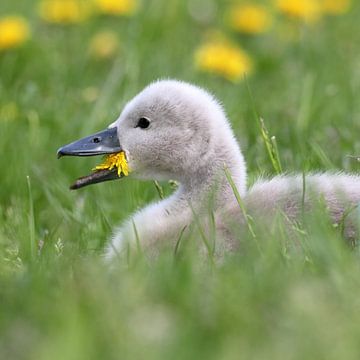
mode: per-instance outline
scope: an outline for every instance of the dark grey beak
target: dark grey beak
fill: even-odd
[[[90,156],[108,154],[120,152],[122,149],[119,142],[117,134],[117,128],[110,128],[99,132],[71,143],[60,148],[57,152],[58,158],[65,156]]]
[[[118,139],[116,128],[110,128],[103,131],[98,132],[92,135],[66,145],[58,149],[57,154],[58,158],[65,156],[91,156],[109,154],[117,153],[123,150],[122,149]],[[75,183],[69,187],[73,190],[78,189],[88,185],[111,180],[119,179],[116,167],[111,170],[98,170],[89,175],[77,179]]]

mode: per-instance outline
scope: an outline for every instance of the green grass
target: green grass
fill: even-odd
[[[130,19],[96,18],[80,25],[64,27],[46,25],[37,18],[35,1],[4,1],[0,5],[0,13],[23,13],[32,24],[32,39],[22,48],[0,54],[0,168],[0,359],[271,359],[358,359],[360,355],[360,260],[358,248],[345,245],[338,230],[331,226],[321,211],[315,213],[299,228],[297,241],[300,246],[293,246],[279,224],[264,229],[261,224],[253,224],[256,240],[248,233],[243,252],[228,255],[220,265],[201,258],[181,241],[175,257],[173,250],[165,251],[157,261],[149,263],[141,255],[129,264],[120,264],[110,270],[101,262],[101,254],[111,229],[135,210],[159,196],[156,185],[127,179],[93,186],[77,192],[70,192],[67,188],[74,178],[87,172],[99,159],[56,159],[56,148],[74,139],[103,128],[115,119],[126,101],[153,79],[171,77],[196,83],[209,89],[224,103],[248,163],[250,181],[263,174],[275,174],[273,163],[269,157],[245,82],[234,84],[217,77],[197,72],[193,65],[192,53],[208,28],[222,27],[221,14],[226,2],[219,2],[219,15],[208,25],[198,24],[188,15],[186,1],[148,1],[149,8]],[[359,6],[355,6],[345,17],[327,18],[313,29],[304,28],[299,42],[286,43],[272,33],[256,38],[241,37],[224,28],[234,40],[240,42],[254,57],[256,71],[248,80],[256,111],[264,120],[270,136],[275,136],[283,172],[336,170],[359,171],[359,163],[347,155],[360,155],[360,77]],[[123,51],[114,59],[102,61],[92,59],[87,52],[90,37],[103,28],[118,31]],[[84,89],[98,88],[99,97],[93,101],[84,100]],[[162,184],[166,196],[171,192],[170,184]]]

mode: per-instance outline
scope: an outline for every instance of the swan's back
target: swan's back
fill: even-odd
[[[305,175],[305,185],[302,175],[285,175],[277,176],[269,180],[263,179],[258,181],[249,189],[247,194],[243,199],[247,213],[253,219],[255,226],[259,226],[264,229],[270,229],[275,221],[281,216],[286,227],[288,237],[292,238],[292,223],[302,221],[303,214],[310,215],[319,210],[324,219],[329,216],[333,224],[342,224],[345,237],[350,240],[354,240],[358,234],[357,222],[358,210],[360,203],[360,176],[353,175],[325,173],[321,174]],[[235,200],[232,204],[218,213],[217,221],[219,237],[224,239],[224,247],[227,251],[236,249],[241,245],[244,234],[248,228],[242,211]]]
[[[301,175],[285,176],[279,176],[275,177],[270,180],[258,180],[249,190],[245,200],[246,205],[250,213],[262,216],[266,216],[278,210],[282,211],[286,217],[292,220],[296,220],[303,210],[310,211],[318,206],[324,204],[333,222],[338,224],[344,218],[344,214],[353,211],[360,203],[360,176],[345,174],[333,174],[326,173],[322,174],[305,175],[304,179]]]

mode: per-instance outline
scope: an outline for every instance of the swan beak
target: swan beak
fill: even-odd
[[[57,154],[58,158],[65,156],[91,156],[109,154],[120,152],[122,149],[119,142],[117,134],[117,128],[113,127],[96,133],[66,145],[58,149]]]
[[[65,156],[91,156],[117,153],[123,150],[122,149],[117,134],[117,128],[109,128],[66,145],[58,149],[57,154],[58,158]],[[115,168],[111,170],[105,169],[96,171],[89,175],[77,179],[75,183],[69,187],[72,190],[76,190],[88,185],[116,179],[120,178]]]

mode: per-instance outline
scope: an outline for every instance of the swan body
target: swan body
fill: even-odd
[[[127,104],[117,120],[108,127],[117,133],[118,140],[126,154],[131,177],[139,179],[164,180],[175,180],[180,184],[177,190],[169,197],[161,201],[151,204],[136,212],[115,230],[106,252],[107,258],[112,258],[128,245],[133,246],[139,241],[142,248],[152,249],[159,244],[168,243],[175,244],[181,232],[193,222],[195,214],[201,218],[209,214],[209,205],[214,212],[217,232],[222,236],[225,250],[234,248],[235,237],[241,234],[231,234],[226,227],[229,220],[245,226],[245,220],[225,173],[226,167],[250,215],[266,217],[278,210],[282,210],[290,220],[296,219],[302,209],[311,210],[315,198],[323,198],[333,222],[339,222],[349,206],[357,206],[360,201],[360,176],[330,173],[307,175],[304,180],[301,175],[279,176],[269,180],[260,180],[247,190],[245,161],[222,106],[212,95],[196,86],[175,80],[162,80],[150,84]],[[353,227],[349,225],[348,234],[353,234]],[[146,129],[138,119],[144,119]]]

